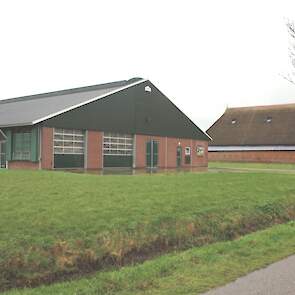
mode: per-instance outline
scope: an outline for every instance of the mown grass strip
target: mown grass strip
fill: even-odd
[[[148,259],[169,251],[186,249],[195,246],[200,246],[224,240],[235,239],[242,235],[280,223],[295,219],[295,175],[265,174],[260,173],[246,174],[233,174],[229,173],[215,174],[195,174],[123,176],[98,176],[51,172],[34,172],[6,171],[0,173],[1,188],[0,197],[0,289],[25,286],[31,286],[66,279],[73,275],[82,275],[114,265],[121,266]]]
[[[186,295],[199,294],[217,286],[222,285],[250,272],[263,267],[273,262],[295,253],[295,223],[291,222],[287,224],[275,226],[266,230],[247,235],[235,241],[222,242],[198,248],[194,248],[180,253],[175,253],[166,255],[133,267],[125,267],[118,271],[96,273],[95,277],[33,289],[16,290],[2,294],[4,295],[33,295],[37,294],[48,295],[87,295],[112,295],[138,295],[145,294],[162,295],[179,294]]]

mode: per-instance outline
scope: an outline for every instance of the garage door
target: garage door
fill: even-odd
[[[55,129],[54,134],[54,168],[84,168],[84,142],[85,138],[83,130],[63,129]]]
[[[104,133],[103,155],[104,161],[104,167],[132,167],[133,161],[133,136],[129,134],[113,133]]]

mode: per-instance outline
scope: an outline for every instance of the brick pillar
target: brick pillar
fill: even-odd
[[[89,169],[99,169],[103,168],[102,152],[103,138],[103,133],[98,131],[90,131],[89,129],[87,140],[88,140],[87,145],[87,164],[86,168]]]
[[[52,169],[53,167],[53,128],[43,127],[42,126],[41,133],[41,168],[44,169]]]
[[[136,149],[135,154],[136,152],[136,159],[135,157],[136,163],[136,168],[145,168],[146,166],[146,141],[150,140],[151,137],[150,136],[142,135],[138,135],[137,133],[136,138],[136,144],[135,142]]]

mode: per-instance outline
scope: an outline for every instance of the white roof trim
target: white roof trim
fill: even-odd
[[[148,81],[147,79],[143,79],[143,80],[138,81],[125,86],[119,88],[115,90],[111,91],[107,93],[88,100],[86,101],[67,108],[57,112],[51,114],[41,118],[33,121],[32,124],[33,125],[34,125],[41,122],[56,116],[74,109],[79,107],[90,103],[95,101],[113,94],[129,88],[142,83]]]
[[[0,133],[4,138],[4,142],[7,138],[7,137],[1,129],[0,128]],[[2,142],[1,139],[0,142]]]
[[[28,126],[32,125],[32,122],[29,122],[25,123],[12,124],[2,125],[0,127],[1,128],[17,127]]]
[[[204,132],[206,136],[211,140],[213,140],[213,139],[207,132],[203,131],[203,134]]]
[[[213,151],[219,152],[217,151],[295,151],[295,146],[293,145],[271,145],[267,146],[209,146],[208,149],[209,153],[210,151],[214,152]]]

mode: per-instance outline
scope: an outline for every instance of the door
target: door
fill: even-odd
[[[109,133],[105,131],[103,142],[103,163],[105,168],[111,168],[109,167],[118,168],[132,168],[133,162],[133,151],[134,153],[133,144],[133,135],[129,134]]]
[[[146,167],[151,168],[156,168],[158,165],[158,142],[154,140],[153,140],[146,142]]]
[[[183,147],[179,146],[177,148],[176,158],[177,157],[176,161],[177,163],[177,167],[181,167],[182,157],[182,148]]]

